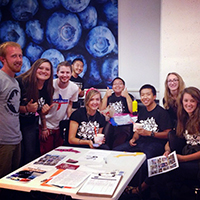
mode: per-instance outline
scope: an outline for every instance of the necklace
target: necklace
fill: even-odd
[[[87,111],[87,115],[86,113],[88,121],[90,121],[94,122],[96,119],[96,111],[94,115],[90,115]]]

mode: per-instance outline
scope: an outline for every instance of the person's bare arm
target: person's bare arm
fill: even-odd
[[[22,113],[26,113],[30,112],[35,113],[36,112],[38,107],[38,103],[37,102],[33,103],[33,99],[31,99],[28,103],[28,104],[24,106],[20,106],[19,108],[19,112]]]
[[[121,95],[126,98],[127,103],[129,112],[132,113],[132,100],[129,94],[128,93],[127,88],[126,88],[123,90]]]
[[[79,97],[83,97],[84,95],[84,90],[81,90],[79,87]]]
[[[155,138],[166,139],[168,138],[168,134],[171,129],[167,129],[161,132],[154,132],[154,136]],[[142,128],[137,129],[136,131],[139,135],[146,136],[151,136],[152,132],[153,131],[149,131]]]
[[[77,129],[78,131],[78,123],[76,121],[70,120],[69,130],[68,141],[70,144],[81,145],[89,145],[91,149],[92,147],[93,149],[93,142],[90,140],[82,140],[76,137]]]
[[[105,94],[102,100],[102,103],[100,107],[100,110],[102,110],[106,109],[107,105],[108,97],[111,96],[112,92],[111,88],[110,90],[109,88],[108,86]]]
[[[200,158],[200,151],[187,155],[183,155],[177,154],[178,161],[181,162],[186,162],[195,160],[199,160]]]
[[[129,142],[130,146],[136,146],[138,144],[134,143],[139,139],[139,133],[138,135],[135,131],[132,138]]]
[[[67,117],[69,118],[71,116],[72,110],[72,103],[74,102],[70,101],[69,102],[67,109]]]

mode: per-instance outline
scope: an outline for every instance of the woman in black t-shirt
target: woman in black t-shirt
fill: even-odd
[[[22,143],[22,159],[21,164],[23,165],[29,162],[39,156],[39,148],[38,123],[39,115],[43,119],[48,112],[51,107],[52,102],[53,90],[53,67],[50,61],[47,59],[42,58],[35,61],[30,69],[26,72],[20,75],[16,78],[19,84],[21,90],[20,109],[20,126],[23,138]],[[47,133],[44,126],[43,129],[44,135]]]
[[[172,73],[168,73],[168,74],[165,81],[165,91],[163,101],[164,108],[167,110],[170,116],[173,126],[173,128],[176,128],[177,122],[177,101],[178,97],[185,87],[184,81],[183,80],[181,76],[175,72],[170,72]]]
[[[86,92],[85,101],[85,107],[79,108],[78,110],[74,111],[70,117],[69,137],[68,138],[70,144],[77,146],[87,147],[94,148],[94,144],[93,139],[94,139],[94,135],[98,133],[102,133],[103,128],[105,124],[106,123],[105,118],[98,110],[99,107],[101,103],[101,96],[100,92],[96,89],[95,88],[91,88]],[[107,146],[103,144],[99,147],[108,149],[108,147],[105,147]]]

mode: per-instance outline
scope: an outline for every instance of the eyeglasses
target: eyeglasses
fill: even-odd
[[[166,82],[170,83],[180,81],[177,79],[170,79]]]

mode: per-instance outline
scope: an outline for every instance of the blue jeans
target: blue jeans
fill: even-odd
[[[35,159],[39,156],[40,156],[39,147],[39,132],[38,127],[39,129],[38,123],[38,119],[36,116],[34,123],[22,126],[21,127],[22,137],[22,141],[21,164],[22,165],[26,164],[31,161]]]
[[[153,157],[162,155],[164,152],[164,147],[166,143],[166,141],[165,139],[161,139],[149,137],[147,136],[142,136],[144,137],[140,137],[136,142],[136,146],[130,146],[129,141],[128,141],[121,145],[113,149],[119,151],[136,152],[142,152],[146,154],[147,159]]]
[[[146,154],[146,158],[148,159],[154,157],[162,155],[164,152],[164,147],[166,143],[166,140],[164,139],[160,139],[146,136],[141,136],[136,142],[137,145],[135,146],[131,146],[128,141],[121,145],[113,149],[118,151],[137,152],[142,152]],[[141,181],[143,181],[147,178],[148,172],[147,164],[147,160],[146,159],[141,168],[141,175],[142,173]],[[135,184],[134,182],[133,184]]]

